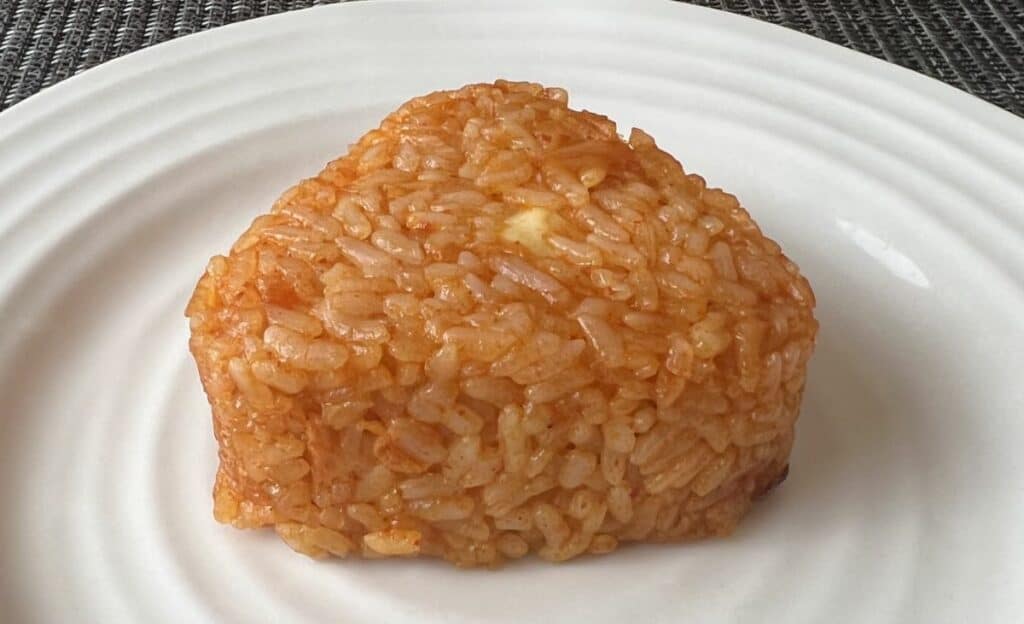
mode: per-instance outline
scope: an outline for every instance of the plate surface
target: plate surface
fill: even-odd
[[[5,621],[202,622],[742,622],[991,622],[1016,620],[1024,606],[1024,322],[1024,121],[929,79],[793,32],[710,10],[659,2],[517,2],[510,5],[358,3],[287,14],[203,33],[130,55],[54,87],[0,115],[0,502],[0,618]],[[628,547],[611,556],[555,566],[533,560],[490,571],[459,571],[434,561],[315,562],[294,554],[268,532],[240,532],[214,523],[209,492],[216,463],[209,412],[186,347],[185,301],[210,255],[222,251],[289,184],[313,173],[399,103],[416,94],[498,77],[534,80],[569,88],[572,103],[649,131],[688,168],[735,193],[802,267],[818,293],[821,330],[788,481],[753,511],[733,538],[677,547]]]

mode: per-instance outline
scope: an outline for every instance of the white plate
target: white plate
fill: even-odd
[[[909,622],[1017,621],[1024,606],[1024,322],[1024,121],[936,82],[793,32],[710,10],[663,3],[588,2],[517,2],[506,5],[361,3],[288,14],[192,36],[117,60],[53,88],[0,115],[0,558],[0,619],[9,622],[313,622]],[[822,330],[788,482],[757,507],[733,538],[677,547],[636,547],[559,566],[530,561],[495,571],[459,571],[431,561],[315,562],[294,554],[267,532],[239,532],[212,521],[210,491],[216,460],[209,413],[187,350],[183,305],[208,257],[226,247],[289,184],[312,173],[396,105],[414,94],[497,77],[536,80],[569,88],[575,103],[647,129],[691,169],[736,193],[804,269],[818,292]]]

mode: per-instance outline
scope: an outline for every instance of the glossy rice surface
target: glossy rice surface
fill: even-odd
[[[427,95],[404,104],[318,175],[291,188],[241,236],[227,255],[213,257],[188,306],[192,352],[211,405],[221,461],[214,489],[214,517],[240,528],[272,527],[293,549],[311,556],[437,556],[462,566],[492,565],[533,552],[550,561],[613,551],[623,542],[685,540],[730,533],[755,499],[785,477],[816,327],[812,289],[777,244],[765,236],[733,195],[708,187],[637,129],[622,140],[612,120],[569,108],[565,90],[501,81]]]

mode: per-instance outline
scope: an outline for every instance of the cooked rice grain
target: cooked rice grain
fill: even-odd
[[[187,309],[192,331],[190,346],[211,404],[221,460],[214,489],[215,518],[243,529],[272,525],[291,548],[311,556],[440,556],[458,565],[491,565],[534,552],[551,561],[614,551],[621,542],[684,540],[730,533],[753,499],[784,477],[816,330],[812,289],[775,243],[766,238],[735,198],[689,173],[638,129],[624,142],[608,118],[569,109],[564,90],[502,81],[428,95],[408,102],[317,176],[290,189],[241,236],[229,255],[212,259]]]

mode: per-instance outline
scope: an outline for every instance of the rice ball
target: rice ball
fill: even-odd
[[[730,533],[756,497],[784,478],[817,327],[811,286],[775,242],[765,237],[735,197],[688,173],[646,133],[634,129],[624,141],[606,116],[570,109],[564,89],[500,81],[431,94],[407,102],[316,176],[291,188],[238,239],[228,255],[212,258],[188,305],[192,349],[212,410],[220,461],[213,492],[215,519],[240,528],[272,527],[293,549],[311,556],[435,556],[461,566],[492,565],[534,553],[551,562],[614,551],[621,542],[687,540]]]

